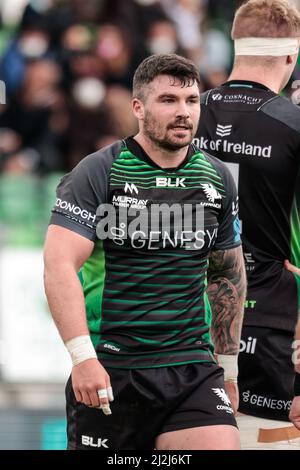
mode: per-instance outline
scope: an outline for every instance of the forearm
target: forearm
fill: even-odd
[[[81,285],[75,269],[67,264],[60,263],[59,269],[45,268],[45,289],[50,309],[54,320],[60,334],[67,347],[71,357],[73,365],[72,374],[72,384],[75,395],[77,401],[96,408],[101,408],[104,414],[108,415],[112,414],[108,401],[113,401],[113,393],[109,376],[98,360],[94,348],[90,339],[86,319],[85,306],[83,293]]]
[[[208,286],[207,291],[212,311],[212,318],[211,333],[215,348],[216,354],[233,355],[237,355],[240,347],[240,341],[246,292],[246,277],[243,256],[241,247],[230,250],[213,252],[210,258],[210,263],[208,273]]]
[[[84,297],[82,288],[78,276],[74,267],[67,263],[59,263],[58,267],[55,262],[53,266],[46,265],[44,275],[45,290],[50,310],[55,323],[60,334],[64,342],[76,337],[89,334],[87,324]]]

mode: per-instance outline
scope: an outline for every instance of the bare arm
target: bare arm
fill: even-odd
[[[49,306],[54,320],[60,334],[64,342],[81,335],[85,335],[89,334],[87,324],[83,291],[77,274],[80,268],[92,253],[94,243],[83,237],[69,230],[59,226],[54,225],[50,225],[47,234],[44,252],[44,278],[45,290]]]
[[[93,252],[94,243],[72,231],[56,225],[50,225],[47,234],[44,252],[44,276],[45,290],[51,312],[60,335],[65,343],[71,340],[78,340],[78,337],[89,335],[88,325],[87,327],[85,304],[83,292],[77,273],[80,268]],[[86,354],[84,359],[72,368],[72,383],[75,395],[77,400],[89,406],[98,407],[102,405],[105,414],[111,414],[108,405],[108,401],[106,397],[99,399],[98,390],[107,390],[111,387],[109,376],[95,356],[95,352],[88,337],[90,348],[94,355]]]
[[[246,291],[246,278],[243,255],[241,246],[233,249],[222,251],[213,251],[210,256],[208,274],[208,285],[207,292],[210,302],[212,310],[212,321],[211,332],[216,354],[234,355],[238,354],[240,346],[240,340]]]

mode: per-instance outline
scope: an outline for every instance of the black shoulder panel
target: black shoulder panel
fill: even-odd
[[[261,106],[260,111],[273,118],[281,122],[300,134],[300,108],[294,104],[289,100],[285,97],[277,96]]]

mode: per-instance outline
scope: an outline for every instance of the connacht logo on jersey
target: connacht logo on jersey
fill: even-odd
[[[173,178],[157,177],[156,180],[156,187],[168,187],[172,188],[183,187],[185,188],[186,187],[184,183],[184,182],[186,178],[182,178],[176,177],[178,178]]]
[[[132,183],[127,183],[126,181],[124,189],[125,193],[130,192],[131,194],[136,193],[134,194],[138,194],[138,190],[136,186]]]
[[[214,203],[216,199],[222,199],[222,197],[212,184],[210,182],[209,184],[205,183],[206,184],[201,184],[201,186],[209,202],[210,202]]]
[[[213,94],[212,97],[213,101],[221,101],[222,99],[222,95],[220,94]]]

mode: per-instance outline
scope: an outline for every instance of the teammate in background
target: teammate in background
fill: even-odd
[[[230,401],[224,390],[226,386],[232,401],[233,408],[237,408],[237,362],[245,292],[245,273],[238,226],[235,185],[228,169],[217,160],[202,153],[191,144],[199,123],[199,75],[195,66],[188,60],[176,55],[154,55],[142,62],[136,71],[133,83],[133,111],[139,122],[138,135],[116,143],[87,157],[60,182],[45,247],[45,286],[49,304],[54,320],[73,361],[72,375],[66,387],[69,449],[239,449],[239,435]],[[212,335],[220,364],[225,367],[225,386],[223,371],[215,362],[209,332],[210,319],[205,294],[208,260],[209,264],[207,292],[210,296],[212,312]],[[80,267],[83,289],[77,276]]]
[[[201,117],[196,142],[199,147],[218,157],[229,165],[238,186],[242,238],[248,281],[248,288],[239,361],[240,411],[249,416],[241,416],[238,422],[241,433],[242,448],[264,448],[266,444],[258,443],[258,427],[291,427],[288,422],[289,409],[293,395],[294,370],[292,360],[292,346],[297,317],[297,284],[294,274],[284,267],[284,259],[291,259],[291,229],[290,218],[300,160],[300,109],[278,94],[287,84],[295,67],[299,49],[300,13],[285,0],[251,0],[243,4],[236,12],[231,35],[235,44],[235,58],[233,70],[227,82],[221,86],[203,94],[201,100]],[[287,439],[288,431],[284,430],[279,437],[283,440]],[[270,440],[277,440],[279,435],[271,432]]]

